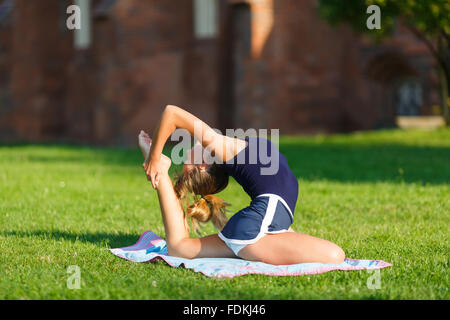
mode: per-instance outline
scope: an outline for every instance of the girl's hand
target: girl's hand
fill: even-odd
[[[160,179],[162,174],[167,174],[169,169],[171,165],[171,161],[168,157],[163,154],[162,153],[158,160],[154,159],[150,160],[148,165],[144,164],[144,168],[146,171],[147,177],[152,183],[153,188],[157,188]]]
[[[159,181],[160,176],[163,172],[163,168],[161,166],[161,156],[159,157],[153,157],[149,158],[149,162],[147,166],[147,167],[144,168],[146,172],[147,178],[147,179],[151,181],[153,188],[156,189]]]

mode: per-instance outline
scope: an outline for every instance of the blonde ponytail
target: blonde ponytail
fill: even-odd
[[[186,211],[185,216],[186,220],[190,218],[193,230],[199,233],[200,223],[204,223],[211,221],[217,229],[222,230],[227,221],[226,212],[226,207],[230,205],[212,193],[217,193],[224,189],[228,183],[228,175],[217,166],[213,164],[207,170],[203,170],[198,167],[192,169],[181,173],[177,178],[174,184],[174,189],[178,198],[186,201]],[[203,195],[191,205],[188,204],[188,194]]]
[[[211,195],[206,195],[199,199],[193,204],[187,208],[187,215],[191,220],[191,224],[194,231],[199,232],[199,223],[205,223],[211,220],[213,224],[218,230],[222,230],[228,220],[225,214],[226,210],[226,207],[230,205],[217,196]]]

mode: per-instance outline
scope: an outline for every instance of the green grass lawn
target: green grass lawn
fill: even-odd
[[[381,269],[381,288],[377,290],[367,288],[367,280],[372,274],[365,271],[335,271],[318,275],[290,277],[274,277],[250,275],[228,279],[212,279],[184,268],[172,268],[161,262],[153,264],[137,264],[113,256],[107,248],[129,245],[136,242],[141,233],[149,229],[164,237],[164,231],[157,197],[143,173],[139,149],[120,149],[49,145],[0,145],[0,299],[449,299],[449,235],[450,129],[436,131],[402,131],[392,130],[344,135],[305,137],[282,137],[279,148],[286,156],[293,171],[299,179],[300,191],[293,228],[297,231],[324,238],[339,244],[350,258],[381,259],[392,263],[393,267]],[[249,198],[233,180],[220,196],[233,204],[232,209],[236,211],[249,204]],[[67,267],[78,265],[81,271],[81,290],[67,289]],[[205,234],[214,232],[213,226],[208,225]]]

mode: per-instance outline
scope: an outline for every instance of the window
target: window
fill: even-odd
[[[0,23],[4,22],[5,21],[9,18],[14,6],[14,1],[12,0],[6,0],[2,2],[1,0],[0,1]]]
[[[414,79],[408,79],[403,81],[399,84],[395,93],[395,99],[396,109],[397,115],[402,116],[416,116],[420,114],[420,110],[422,102],[422,89],[421,85],[419,81]]]
[[[212,38],[216,36],[218,31],[218,7],[217,0],[194,0],[193,6],[194,18],[194,34],[197,39],[203,39]]]
[[[117,0],[103,0],[97,4],[93,10],[93,14],[94,18],[99,19],[107,19],[111,12],[111,11],[117,2]]]
[[[75,29],[74,36],[74,47],[77,49],[86,49],[90,47],[91,41],[91,1],[89,0],[75,0],[74,3],[75,5],[79,6],[81,15],[80,17],[81,23],[81,29]]]

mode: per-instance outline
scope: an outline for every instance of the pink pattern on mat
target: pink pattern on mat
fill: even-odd
[[[139,239],[136,244],[126,247],[120,249],[130,251],[135,251],[150,248],[154,246],[159,244],[161,242],[165,242],[164,240],[152,232],[151,231],[147,231],[143,233]]]

